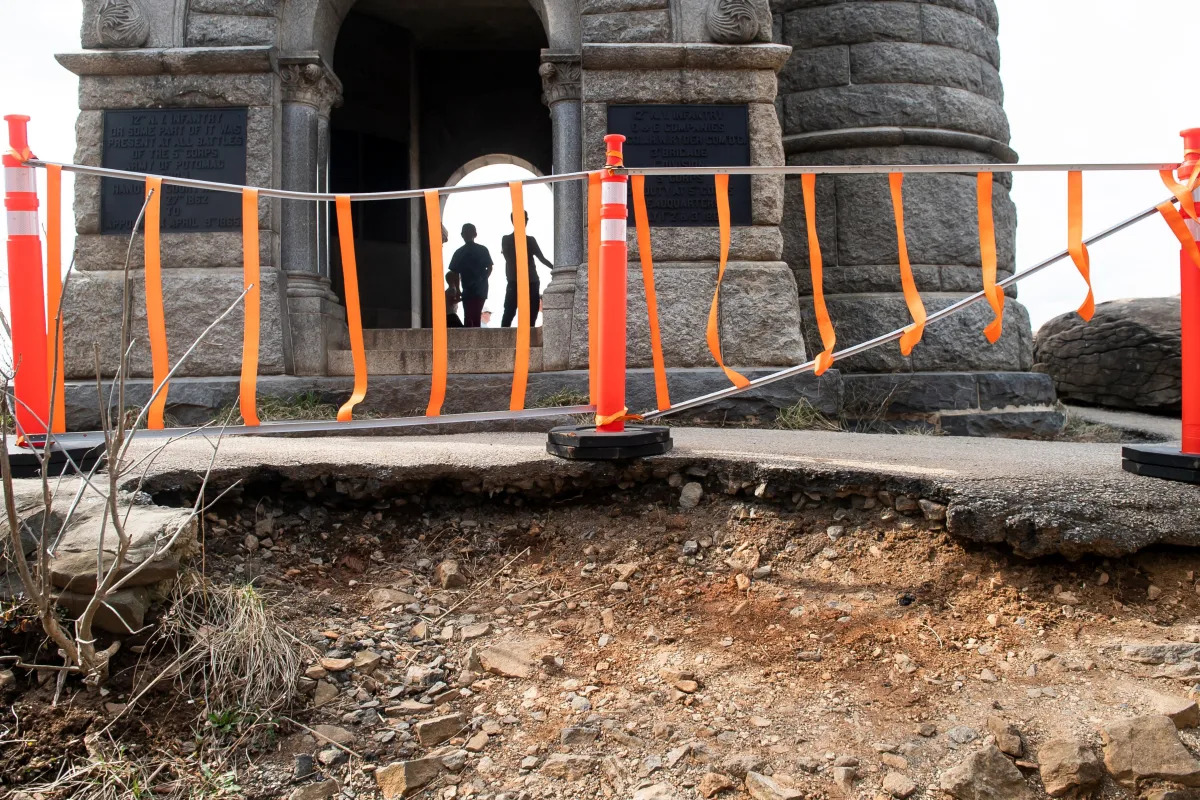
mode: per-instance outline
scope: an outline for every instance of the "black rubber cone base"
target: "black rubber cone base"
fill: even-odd
[[[103,447],[99,445],[92,447],[73,447],[65,449],[56,445],[51,450],[48,466],[51,478],[63,475],[75,474],[75,465],[84,470],[90,469],[103,454]],[[11,438],[8,445],[8,454],[14,478],[36,478],[41,476],[41,453],[34,448],[17,446]]]
[[[599,432],[592,426],[559,426],[550,431],[547,444],[547,453],[566,459],[598,461],[635,459],[665,454],[671,451],[673,446],[669,428],[662,426],[639,426],[627,425],[625,431],[617,433]]]
[[[1122,451],[1122,466],[1126,471],[1143,476],[1196,484],[1200,484],[1200,454],[1181,453],[1178,444],[1126,445]]]

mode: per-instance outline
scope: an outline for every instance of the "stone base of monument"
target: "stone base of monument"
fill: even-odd
[[[666,454],[672,450],[673,444],[669,428],[665,426],[643,426],[627,425],[623,432],[600,432],[591,425],[555,427],[548,434],[547,453],[569,460],[602,461],[630,460]]]
[[[76,473],[76,467],[83,470],[91,469],[103,454],[103,446],[64,448],[56,445],[51,448],[48,464],[49,478]],[[37,478],[42,476],[42,468],[41,453],[34,448],[19,446],[14,441],[10,440],[6,449],[14,478]]]
[[[1178,444],[1143,444],[1122,447],[1122,466],[1125,471],[1142,476],[1195,484],[1200,484],[1200,454],[1181,453]]]

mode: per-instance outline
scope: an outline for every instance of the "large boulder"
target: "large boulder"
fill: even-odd
[[[1060,399],[1081,404],[1162,413],[1178,413],[1181,405],[1181,326],[1180,301],[1178,297],[1125,299],[1098,304],[1092,321],[1086,322],[1074,312],[1058,316],[1041,327],[1034,340],[1034,370],[1051,375]]]

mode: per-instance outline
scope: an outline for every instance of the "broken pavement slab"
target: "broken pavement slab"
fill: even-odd
[[[675,451],[669,455],[639,463],[647,481],[651,471],[684,472],[694,467],[757,487],[765,482],[764,499],[798,490],[834,493],[842,489],[867,487],[901,496],[923,498],[947,506],[946,530],[961,539],[1007,545],[1022,556],[1099,554],[1118,557],[1157,543],[1200,546],[1200,527],[1194,518],[1197,487],[1132,475],[1121,470],[1121,445],[978,438],[738,429],[674,428]],[[562,461],[546,455],[544,434],[496,433],[406,437],[402,449],[390,437],[318,438],[237,437],[224,440],[211,485],[220,489],[238,479],[270,472],[297,482],[335,473],[348,480],[359,478],[385,488],[388,482],[439,481],[476,487],[481,491],[522,491],[534,494],[576,493],[581,486],[599,489],[626,480],[625,470],[610,464]],[[149,481],[157,489],[196,487],[211,458],[211,448],[203,441],[184,440],[167,449],[152,466]],[[134,443],[136,454],[149,450],[151,443]]]

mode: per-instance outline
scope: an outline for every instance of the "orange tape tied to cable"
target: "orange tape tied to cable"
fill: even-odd
[[[643,415],[637,414],[630,414],[626,406],[619,411],[606,416],[595,415],[595,423],[596,427],[600,427],[611,424],[618,421],[625,422],[634,422],[643,420]]]
[[[60,317],[63,286],[62,281],[62,204],[61,167],[57,165],[47,165],[47,284],[48,371],[52,401],[51,418],[51,432],[57,434],[66,432],[64,363],[63,352],[63,326]]]
[[[514,227],[514,253],[517,274],[518,312],[516,346],[513,381],[510,399],[510,411],[524,410],[529,366],[531,331],[537,310],[531,308],[530,295],[529,262],[522,183],[517,180],[509,183],[512,203],[512,216]]]
[[[833,354],[836,343],[836,335],[825,303],[823,287],[823,262],[817,230],[815,192],[816,174],[804,174],[801,178],[804,207],[806,216],[810,269],[815,315],[824,350],[815,357],[814,375],[821,376],[833,363]]]
[[[649,332],[656,394],[657,410],[667,410],[671,407],[665,364],[662,349],[654,277],[650,230],[645,194],[645,176],[635,174],[632,178],[632,186],[639,253],[642,269],[649,324]]]
[[[997,284],[997,253],[992,203],[993,191],[993,174],[989,172],[979,172],[977,178],[978,224],[979,229],[982,272],[984,293],[995,315],[994,320],[985,327],[984,334],[990,343],[995,344],[1002,335],[1005,298],[1003,290]]]
[[[588,238],[587,243],[588,273],[587,278],[588,290],[589,400],[594,406],[597,398],[598,345],[597,326],[599,315],[599,259],[601,240],[600,235],[602,203],[602,180],[604,173],[600,171],[588,173]]]
[[[341,423],[353,420],[353,409],[365,398],[368,382],[367,366],[362,323],[356,259],[353,237],[353,227],[349,195],[336,195],[335,203],[349,334],[354,372],[353,394],[339,409],[337,418]]]
[[[1169,170],[1160,171],[1160,176],[1164,184],[1175,196],[1179,201],[1181,208],[1188,218],[1195,220],[1200,220],[1196,210],[1194,192],[1200,182],[1200,166],[1193,167],[1190,178],[1184,183],[1176,181],[1174,174]]]
[[[244,300],[244,321],[242,361],[239,396],[239,405],[243,423],[248,426],[257,426],[261,423],[258,416],[256,399],[260,337],[260,308],[261,304],[258,205],[259,192],[256,188],[244,187],[242,194],[243,287],[246,292]]]
[[[719,302],[721,285],[727,265],[731,239],[731,222],[728,192],[729,178],[728,174],[717,174],[715,178],[715,184],[720,244],[719,265],[714,295],[708,318],[706,336],[708,347],[716,362],[735,386],[742,389],[750,384],[750,380],[736,371],[726,367],[722,356],[719,329]]]
[[[909,258],[905,231],[902,186],[904,177],[904,173],[892,173],[888,176],[897,234],[899,260],[902,288],[906,303],[914,323],[906,328],[899,341],[901,351],[904,356],[908,356],[922,337],[927,317],[926,311],[916,286]]]
[[[1092,318],[1095,308],[1094,296],[1090,275],[1090,257],[1087,246],[1082,241],[1083,220],[1082,203],[1082,172],[1071,170],[1068,174],[1068,253],[1087,285],[1087,296],[1077,312],[1086,322]]]
[[[1182,250],[1196,268],[1200,270],[1200,246],[1191,233],[1180,211],[1169,201],[1165,201],[1156,208],[1180,242]]]
[[[162,288],[161,263],[161,243],[160,230],[162,185],[160,177],[147,177],[146,182],[146,191],[149,197],[144,218],[144,288],[154,388],[157,393],[149,407],[147,422],[148,429],[163,430],[168,390],[166,379],[169,372],[169,361]]]
[[[448,366],[448,348],[447,315],[443,270],[444,266],[440,199],[436,190],[428,190],[424,194],[430,248],[432,335],[432,368],[430,397],[425,416],[439,416],[446,394]]]

